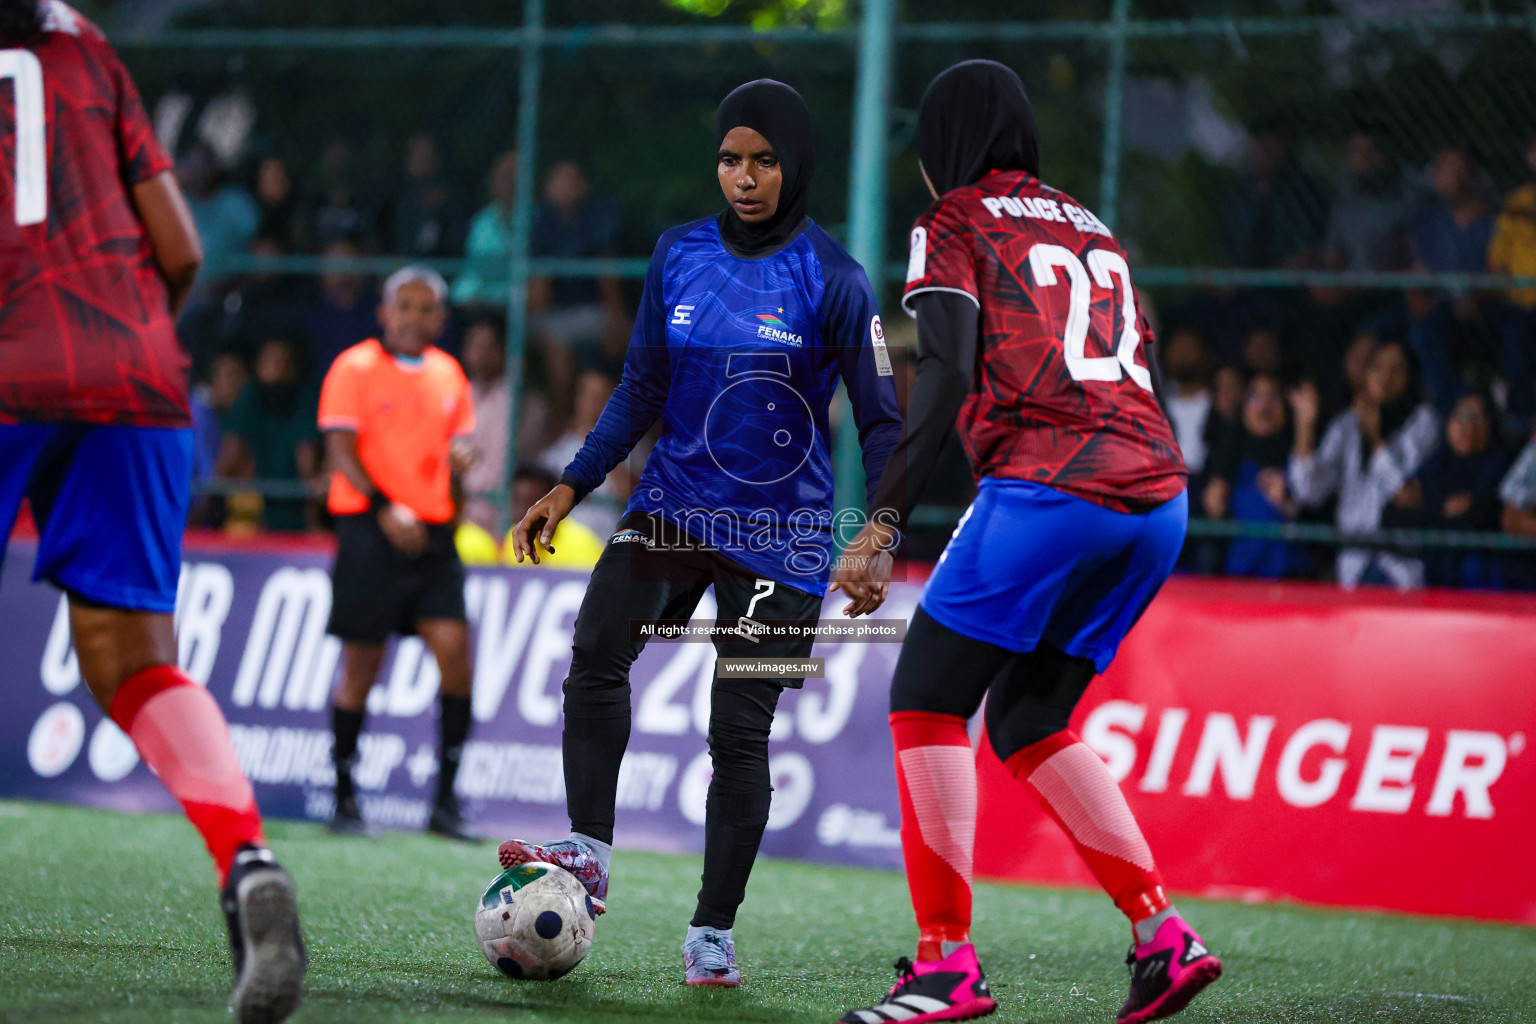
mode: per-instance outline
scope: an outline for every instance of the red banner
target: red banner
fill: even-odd
[[[1536,737],[1536,598],[1449,593],[1346,592],[1314,585],[1176,580],[1164,590],[1129,637],[1111,670],[1091,686],[1073,725],[1119,779],[1171,889],[1219,898],[1280,899],[1536,923],[1536,753],[1526,749]],[[983,744],[977,874],[1056,883],[1093,883],[1070,844]]]

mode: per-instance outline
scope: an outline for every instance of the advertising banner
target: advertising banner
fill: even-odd
[[[330,604],[329,555],[322,551],[198,550],[186,554],[178,600],[177,623],[182,667],[214,695],[229,718],[234,743],[265,815],[327,821],[333,801],[328,697],[339,666],[340,643],[324,633]],[[567,832],[561,752],[561,685],[570,663],[572,627],[589,574],[525,569],[471,570],[466,587],[474,660],[474,734],[463,755],[458,788],[475,829],[490,836],[556,837]],[[764,850],[769,855],[888,867],[899,865],[898,813],[885,694],[898,643],[817,642],[812,656],[824,660],[824,676],[783,694],[774,724],[771,769],[775,791]],[[14,541],[0,579],[0,679],[9,712],[0,719],[0,795],[135,810],[174,810],[174,804],[122,733],[99,711],[83,685],[70,645],[65,604],[57,590],[29,582],[34,545]],[[652,642],[632,670],[634,729],[619,781],[616,840],[622,846],[660,851],[700,851],[710,764],[705,741],[716,652],[709,642]],[[393,643],[372,696],[356,777],[366,820],[386,828],[424,828],[435,786],[437,668],[418,639]],[[909,616],[916,594],[908,591],[886,617]],[[707,593],[694,618],[714,619],[713,597]]]
[[[1325,586],[1173,580],[1079,707],[1073,727],[1107,762],[1141,822],[1171,889],[1222,898],[1281,899],[1536,923],[1536,886],[1525,866],[1536,830],[1536,761],[1526,747],[1536,732],[1536,599],[1453,594],[1344,593]],[[333,805],[328,702],[341,648],[323,632],[331,598],[324,550],[265,551],[191,546],[186,557],[177,612],[181,663],[226,709],[238,753],[268,816],[325,821]],[[458,788],[474,826],[486,835],[557,836],[565,831],[560,686],[569,665],[572,627],[588,574],[519,568],[471,571],[465,593],[473,631],[475,732],[464,754]],[[765,854],[866,866],[900,867],[899,816],[886,715],[888,686],[900,646],[851,638],[819,641],[812,653],[825,674],[783,694],[774,726],[771,765],[775,789]],[[29,583],[33,545],[14,541],[0,580],[0,678],[8,711],[0,720],[0,795],[128,809],[173,810],[172,801],[83,689],[70,645],[64,604],[54,589]],[[715,654],[709,642],[652,642],[632,671],[634,729],[619,781],[617,843],[627,849],[700,851],[709,767],[705,738]],[[394,643],[372,696],[357,775],[366,818],[384,828],[424,827],[436,779],[436,666],[417,640]],[[981,877],[1092,885],[1073,848],[981,743],[978,757],[981,799],[976,866]],[[896,583],[880,619],[909,618],[921,587]],[[843,599],[834,594],[822,616],[836,621]],[[694,619],[715,617],[709,594]]]
[[[1175,579],[1166,587],[1128,638],[1112,668],[1091,686],[1072,726],[1107,761],[1146,834],[1170,888],[1219,898],[1278,899],[1536,923],[1536,878],[1528,868],[1536,827],[1536,719],[1536,598],[1448,593],[1345,592],[1322,586]],[[1093,881],[1070,845],[989,751],[982,749],[979,833],[994,837],[977,848],[977,874],[1091,885]]]

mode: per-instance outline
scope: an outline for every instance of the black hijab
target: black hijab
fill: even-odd
[[[1039,177],[1038,139],[1033,110],[1020,77],[1009,67],[989,60],[971,60],[952,65],[933,79],[919,103],[918,148],[920,162],[939,195],[976,181],[993,170],[1022,170]]]
[[[811,118],[805,101],[791,86],[769,79],[760,79],[739,86],[726,97],[716,112],[717,144],[735,127],[750,127],[769,141],[780,163],[783,179],[777,210],[767,221],[753,224],[744,221],[730,206],[716,218],[722,238],[729,249],[739,256],[753,258],[771,253],[794,239],[806,218],[814,160]]]
[[[0,0],[0,47],[13,48],[25,46],[44,29],[45,15],[41,0]]]
[[[1403,352],[1408,372],[1408,385],[1400,396],[1382,405],[1379,430],[1382,438],[1389,441],[1394,438],[1423,402],[1421,371],[1417,356],[1407,344],[1399,341],[1392,341],[1387,344],[1397,347]]]

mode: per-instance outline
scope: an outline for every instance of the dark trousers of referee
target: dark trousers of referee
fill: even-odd
[[[820,617],[821,597],[758,577],[719,552],[694,541],[645,513],[631,513],[620,522],[620,532],[637,529],[645,539],[611,541],[597,564],[575,624],[572,667],[564,685],[563,761],[572,831],[612,844],[618,775],[631,730],[630,667],[646,644],[635,635],[639,624],[689,619],[706,590],[714,585],[720,624],[736,623],[751,612],[751,622],[812,624]],[[768,739],[779,695],[785,687],[798,688],[804,679],[721,678],[717,670],[713,686],[708,742],[714,773],[707,792],[703,880],[692,925],[728,929],[733,925],[767,823],[772,789],[768,765]],[[813,640],[718,640],[714,643],[720,657],[803,658],[809,656]]]

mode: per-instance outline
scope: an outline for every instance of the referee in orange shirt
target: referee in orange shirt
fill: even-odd
[[[332,832],[366,834],[352,776],[369,693],[376,680],[389,634],[419,635],[436,659],[441,674],[438,791],[427,830],[454,839],[469,839],[453,788],[462,750],[471,726],[471,665],[463,590],[466,575],[454,545],[451,478],[469,467],[474,458],[464,439],[475,426],[470,387],[457,361],[433,345],[445,326],[447,286],[441,276],[428,268],[406,267],[386,280],[379,316],[384,336],[351,347],[336,358],[323,383],[318,417],[333,473],[327,504],[337,523],[338,549],[333,571],[333,598],[328,631],[343,640],[343,677],[332,697],[333,758],[337,776]]]

